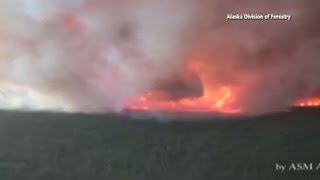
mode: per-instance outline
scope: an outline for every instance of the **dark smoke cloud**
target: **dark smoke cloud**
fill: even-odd
[[[320,2],[283,0],[259,1],[247,0],[239,2],[234,0],[219,1],[215,0],[176,0],[172,1],[123,0],[119,1],[113,0],[45,0],[2,0],[0,4],[0,77],[1,94],[0,103],[2,108],[56,109],[92,112],[102,112],[121,109],[124,101],[138,96],[155,87],[168,91],[172,98],[181,98],[185,96],[198,96],[203,91],[197,75],[186,78],[182,75],[175,75],[184,72],[184,66],[191,57],[199,57],[195,60],[206,65],[200,70],[215,86],[230,85],[239,87],[236,105],[252,113],[264,113],[283,109],[301,97],[311,95],[320,90],[320,62],[319,58],[320,48],[320,25],[318,21]],[[260,13],[289,14],[293,16],[292,21],[228,21],[225,16],[230,13]],[[178,80],[162,81],[173,76]]]

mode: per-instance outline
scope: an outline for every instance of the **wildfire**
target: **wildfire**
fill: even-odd
[[[206,64],[201,61],[197,58],[191,58],[186,65],[185,70],[187,71],[182,72],[183,75],[190,74],[194,73],[199,79],[203,90],[201,94],[197,96],[188,96],[180,98],[174,98],[170,97],[170,92],[166,92],[160,89],[155,88],[155,89],[148,92],[144,95],[132,101],[125,106],[129,109],[138,110],[149,110],[172,111],[202,112],[213,112],[238,114],[243,112],[242,109],[234,107],[233,102],[234,104],[236,100],[236,96],[237,88],[231,85],[227,85],[213,84],[206,73],[202,70],[206,67]],[[189,82],[193,80],[187,79],[185,80]],[[186,90],[183,87],[181,90],[182,91]]]
[[[182,86],[183,88],[178,91],[170,91],[170,88],[161,88],[154,87],[154,89],[149,91],[140,97],[133,100],[128,103],[125,103],[125,108],[133,110],[148,110],[171,111],[198,112],[215,112],[227,114],[242,114],[247,112],[247,108],[239,107],[240,94],[242,89],[245,84],[243,80],[242,84],[237,86],[231,83],[225,83],[222,81],[215,81],[214,76],[212,76],[211,72],[220,69],[215,69],[207,65],[203,57],[190,59],[186,65],[185,70],[181,74],[185,75],[195,73],[199,80],[203,91],[200,95],[196,96],[191,95],[180,98],[175,98],[171,95],[177,93],[183,94],[188,86]],[[304,98],[292,104],[288,104],[289,107],[291,105],[301,107],[313,107],[320,106],[320,98]],[[174,83],[169,83],[169,87],[174,88],[175,84],[180,84],[173,80]],[[188,82],[192,85],[197,86],[197,83],[191,84],[192,78],[184,80]],[[224,64],[223,68],[227,71],[229,67],[228,64]]]
[[[241,109],[236,108],[232,107],[232,103],[234,96],[232,87],[221,87],[216,90],[209,89],[205,89],[203,96],[196,98],[185,98],[177,100],[166,100],[162,99],[162,93],[158,91],[151,91],[137,99],[128,104],[128,109],[139,110],[148,110],[152,109],[154,110],[173,111],[177,111],[200,112],[209,112],[234,113],[241,113]]]
[[[315,107],[320,106],[320,98],[305,98],[307,99],[303,99],[299,101],[296,103],[295,102],[295,106],[306,107]]]
[[[235,93],[236,89],[232,87],[225,86],[217,89],[206,88],[203,96],[196,98],[185,98],[177,100],[172,100],[162,99],[163,93],[156,90],[148,92],[147,94],[136,99],[127,104],[127,108],[133,110],[149,110],[172,111],[200,112],[216,112],[228,114],[240,114],[245,112],[242,109],[234,107],[233,104],[236,99]],[[307,98],[296,102],[293,106],[302,107],[320,107],[320,98]]]

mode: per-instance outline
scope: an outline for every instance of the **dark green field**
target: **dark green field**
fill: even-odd
[[[195,115],[194,121],[171,121],[163,122],[147,119],[136,121],[125,116],[115,115],[94,115],[47,113],[0,112],[0,179],[35,180],[163,180],[215,180],[225,179],[229,180],[250,179],[257,180],[290,179],[320,179],[320,171],[292,171],[278,172],[275,167],[276,163],[288,164],[302,162],[318,164],[320,160],[320,110],[311,111],[299,111],[252,118],[240,118],[232,121],[221,118],[217,119],[213,117],[206,121],[198,122]]]

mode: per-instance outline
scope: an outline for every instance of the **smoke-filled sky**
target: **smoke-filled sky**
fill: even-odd
[[[262,113],[283,109],[302,97],[311,96],[320,91],[320,26],[318,18],[320,14],[320,1],[278,0],[265,1],[245,0],[240,2],[231,0],[90,0],[0,0],[0,108],[9,109],[40,109],[91,112],[104,112],[122,109],[125,101],[137,97],[161,84],[168,84],[163,86],[172,86],[172,83],[162,83],[163,79],[168,79],[179,74],[188,73],[185,66],[198,66],[196,77],[193,89],[201,89],[201,81],[209,82],[211,88],[226,86],[237,87],[235,106],[240,107],[247,112]],[[237,21],[225,20],[228,13],[292,14],[292,21]]]

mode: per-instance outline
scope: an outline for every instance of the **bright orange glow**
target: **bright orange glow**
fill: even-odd
[[[296,103],[295,102],[295,106],[306,107],[315,107],[320,106],[320,98],[307,98],[303,99],[299,101]]]
[[[198,97],[186,97],[178,99],[168,98],[168,93],[170,94],[170,92],[166,92],[158,89],[154,89],[149,91],[145,94],[133,100],[128,103],[125,103],[125,107],[132,110],[149,110],[172,111],[204,112],[216,112],[228,114],[242,114],[246,112],[246,110],[239,107],[236,103],[239,105],[239,95],[241,91],[241,87],[245,85],[245,81],[242,82],[242,86],[235,86],[231,84],[227,84],[222,81],[215,81],[214,77],[211,73],[217,69],[213,67],[206,65],[206,61],[201,61],[196,59],[192,59],[185,66],[186,72],[194,72],[199,78],[201,82],[203,90],[202,96]],[[293,106],[304,107],[315,107],[320,106],[320,98],[306,98],[300,100],[293,104]],[[227,63],[225,66],[221,67],[226,71],[231,70]]]
[[[145,95],[133,101],[127,105],[128,108],[134,110],[151,110],[176,111],[202,112],[209,112],[234,113],[242,113],[241,109],[233,108],[232,105],[233,99],[234,99],[232,87],[221,87],[216,90],[209,89],[205,88],[204,96],[196,98],[185,98],[177,100],[165,100],[161,99],[161,92],[156,91],[150,91]]]
[[[129,103],[126,103],[126,108],[134,110],[150,110],[177,111],[200,112],[216,112],[232,114],[238,114],[244,112],[239,108],[234,107],[233,104],[236,100],[236,87],[231,86],[227,85],[217,85],[212,83],[212,82],[204,70],[206,67],[205,63],[200,63],[202,62],[195,59],[193,59],[186,65],[186,69],[196,73],[201,80],[203,88],[203,94],[201,97],[191,98],[186,97],[181,99],[174,100],[166,98],[165,93],[159,90],[155,89],[148,92],[144,95],[134,100]]]
[[[129,109],[138,110],[147,110],[152,109],[156,110],[175,111],[185,111],[200,112],[213,111],[227,113],[240,113],[241,111],[240,109],[232,108],[229,104],[232,94],[230,89],[226,88],[221,88],[214,96],[210,96],[210,94],[205,94],[204,96],[197,98],[186,98],[178,100],[159,100],[156,96],[157,93],[150,92],[145,96],[139,98],[131,103],[128,107]]]

